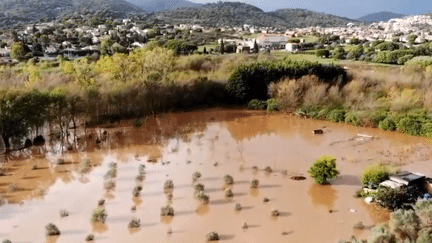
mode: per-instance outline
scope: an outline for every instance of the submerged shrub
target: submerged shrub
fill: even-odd
[[[131,228],[139,228],[140,226],[140,219],[133,219],[129,222],[128,227]]]
[[[279,216],[280,214],[278,210],[274,209],[271,211],[271,215],[274,216]]]
[[[201,191],[198,191],[196,195],[198,199],[199,199],[201,203],[206,204],[210,203],[209,202],[209,196],[203,193],[205,192]]]
[[[328,179],[332,179],[338,176],[339,172],[336,168],[336,158],[329,156],[324,155],[314,162],[314,163],[308,171],[313,179],[319,184],[326,184]]]
[[[259,182],[259,180],[257,179],[253,179],[251,182],[251,188],[258,188]]]
[[[412,118],[408,117],[401,119],[397,125],[397,130],[408,134],[411,135],[420,135],[421,133],[422,126],[420,122]]]
[[[105,203],[105,199],[102,199],[98,200],[98,206],[103,206]]]
[[[232,176],[228,174],[224,176],[224,182],[226,185],[230,185],[234,184],[234,180]]]
[[[219,236],[217,232],[209,232],[206,236],[207,241],[217,241],[219,240]]]
[[[132,191],[133,196],[137,197],[139,196],[142,189],[142,186],[140,185],[138,185],[134,187],[133,192]]]
[[[56,235],[60,235],[60,232],[57,226],[51,223],[49,223],[49,224],[45,226],[46,231],[46,235],[51,236]]]
[[[105,174],[104,178],[107,179],[112,179],[116,177],[117,177],[117,170],[116,168],[112,168]]]
[[[350,112],[346,114],[345,119],[345,123],[355,126],[357,126],[361,125],[361,121],[359,117],[354,113]]]
[[[145,179],[145,175],[141,174],[137,175],[135,179],[137,182],[141,182]]]
[[[204,185],[200,183],[195,183],[194,186],[193,186],[196,193],[200,191],[204,191]]]
[[[161,208],[161,216],[174,216],[174,211],[173,207],[169,206],[171,205],[166,205],[166,206]]]
[[[95,237],[93,234],[90,234],[86,236],[85,240],[88,241],[93,241]]]
[[[164,190],[169,190],[174,188],[174,185],[172,180],[167,180],[164,184]]]
[[[139,168],[138,169],[138,170],[140,174],[144,174],[145,172],[145,165],[144,164],[140,164]]]
[[[8,239],[6,239],[1,242],[3,243],[12,243],[12,241]]]
[[[361,177],[361,181],[363,185],[367,185],[366,186],[371,184],[378,185],[382,182],[388,179],[389,175],[389,173],[387,169],[382,165],[378,164],[372,164],[365,169]]]
[[[228,197],[233,197],[234,195],[231,189],[227,189],[225,192],[225,196]]]
[[[392,131],[396,130],[396,124],[392,117],[386,117],[385,119],[379,122],[379,128],[386,131]]]
[[[267,110],[268,112],[277,111],[279,110],[279,103],[277,99],[273,98],[266,100],[267,108]]]
[[[104,183],[104,188],[107,190],[111,190],[115,188],[116,186],[115,182],[111,180],[107,181]]]
[[[235,208],[236,211],[241,211],[242,207],[240,203],[236,203]]]
[[[334,122],[344,122],[345,120],[345,110],[338,109],[330,111],[327,115],[327,119]]]
[[[96,208],[98,209],[93,210],[91,218],[92,223],[93,222],[98,222],[103,223],[105,222],[108,215],[107,214],[105,209],[101,208]]]
[[[267,108],[267,102],[262,100],[254,99],[252,100],[248,103],[248,108],[251,109],[259,110],[263,110]]]

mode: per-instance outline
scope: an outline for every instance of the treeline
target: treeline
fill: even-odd
[[[308,75],[316,75],[321,82],[344,86],[343,85],[349,80],[346,71],[340,66],[331,64],[329,65],[304,61],[299,62],[286,59],[279,61],[260,62],[249,64],[244,64],[237,67],[229,77],[227,87],[228,91],[239,101],[245,102],[254,99],[268,99],[268,86],[272,83],[277,82],[284,78],[289,78],[296,79]]]
[[[245,104],[249,99],[267,97],[266,87],[271,82],[275,82],[284,77],[299,77],[309,74],[316,74],[325,82],[347,82],[346,71],[340,67],[307,62],[277,61],[267,54],[214,56],[201,55],[185,56],[176,55],[173,51],[152,42],[144,48],[135,50],[129,54],[117,53],[111,56],[102,56],[98,61],[90,57],[69,61],[59,57],[58,63],[34,62],[23,63],[14,68],[4,67],[0,69],[0,133],[8,147],[12,140],[23,141],[23,138],[38,135],[47,123],[58,132],[60,139],[67,139],[69,127],[77,127],[83,123],[90,124],[113,122],[127,118],[140,118],[158,113],[228,104]],[[230,75],[228,84],[225,82]],[[256,83],[252,80],[262,80]],[[250,69],[254,69],[249,76]]]

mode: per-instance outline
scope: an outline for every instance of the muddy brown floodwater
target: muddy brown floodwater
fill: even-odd
[[[81,152],[71,152],[62,156],[67,163],[60,165],[56,163],[59,156],[48,149],[45,156],[31,156],[27,159],[10,161],[6,167],[6,175],[0,177],[0,193],[8,202],[0,207],[0,239],[10,239],[15,242],[83,242],[87,234],[94,233],[96,242],[203,242],[208,231],[217,231],[223,242],[336,242],[341,238],[347,239],[352,235],[366,239],[371,226],[389,220],[389,213],[375,205],[369,205],[352,196],[361,187],[359,176],[367,165],[377,162],[432,175],[430,143],[425,139],[392,132],[383,132],[376,129],[360,128],[323,121],[310,120],[284,114],[270,115],[260,112],[214,109],[208,111],[168,114],[149,119],[142,128],[134,128],[125,123],[113,128],[106,128],[109,142],[94,146],[87,142]],[[308,168],[319,157],[326,154],[335,156],[341,174],[327,186],[316,185],[307,173]],[[174,217],[160,217],[160,208],[168,202],[162,188],[167,178],[174,181],[173,199]],[[205,187],[205,193],[210,196],[209,205],[203,205],[195,198],[192,184],[192,175],[197,170],[203,175],[199,180]],[[91,214],[100,198],[106,199],[105,208],[108,214],[105,224],[94,224],[90,222]],[[110,162],[117,162],[116,188],[108,192],[104,188],[104,174],[108,171]],[[143,189],[138,199],[132,196],[132,191],[136,184],[135,178],[140,164],[146,164],[146,176],[142,183]],[[231,174],[236,182],[231,186],[234,196],[230,199],[225,198],[223,178],[225,174]],[[49,223],[55,223],[62,233],[59,237],[46,237],[44,226]],[[89,158],[93,167],[87,174],[79,173],[81,162]],[[133,218],[141,219],[141,228],[129,230],[128,223]],[[354,230],[353,225],[360,221],[366,226],[364,230]],[[250,189],[251,179],[259,179],[258,189]],[[311,130],[320,128],[324,130],[323,135],[314,135]],[[275,208],[282,214],[278,217],[272,217],[270,212]],[[59,212],[65,208],[69,213],[68,217],[60,217]],[[241,211],[233,210],[237,202],[243,206]],[[305,176],[305,180],[291,180],[293,176]],[[268,165],[273,169],[271,174],[263,171]],[[244,221],[249,225],[249,229],[242,229]],[[358,134],[370,135],[374,138],[358,136]],[[135,204],[137,211],[130,211]],[[262,202],[265,197],[270,202]]]

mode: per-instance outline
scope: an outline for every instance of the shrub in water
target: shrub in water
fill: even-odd
[[[240,211],[242,209],[241,204],[237,203],[236,202],[235,209],[236,211]]]
[[[386,117],[386,118],[379,122],[379,128],[386,131],[392,131],[396,130],[396,124],[392,117]]]
[[[330,111],[327,115],[327,119],[334,122],[344,122],[345,120],[345,110],[338,109]]]
[[[379,164],[374,164],[369,166],[368,166],[364,171],[361,177],[361,181],[363,185],[367,185],[372,184],[378,185],[382,182],[388,179],[389,175],[387,169],[383,166]]]
[[[224,176],[224,182],[226,185],[230,185],[234,184],[234,180],[232,176],[228,174]]]
[[[104,188],[107,190],[111,190],[115,188],[116,186],[115,182],[111,180],[107,181],[104,183]]]
[[[207,241],[218,241],[219,239],[218,233],[216,232],[209,232],[206,236]]]
[[[65,159],[63,158],[59,158],[57,161],[57,165],[63,165],[67,163]]]
[[[361,124],[361,120],[360,119],[355,113],[350,112],[346,114],[345,119],[345,123],[355,126],[359,126]]]
[[[99,201],[98,199],[98,204],[99,206],[103,206],[105,203],[105,199],[100,199]]]
[[[256,99],[251,100],[248,104],[248,107],[249,109],[262,110],[266,109],[267,105],[267,102],[265,101],[260,100]]]
[[[117,163],[113,162],[112,161],[109,165],[109,168],[117,168]]]
[[[398,131],[406,133],[410,135],[420,135],[421,133],[422,126],[420,122],[412,118],[408,117],[401,119],[397,125],[397,129]]]
[[[131,228],[139,228],[140,226],[140,219],[132,219],[129,223],[128,227]]]
[[[88,241],[93,241],[95,237],[94,236],[93,234],[90,234],[86,236],[85,240]]]
[[[133,193],[133,196],[138,197],[142,189],[142,186],[138,185],[133,189],[132,195]]]
[[[279,110],[279,103],[277,99],[273,98],[266,100],[267,106],[267,110],[268,112],[277,111]]]
[[[171,180],[167,180],[164,184],[164,190],[166,190],[173,189],[174,187],[173,181]]]
[[[251,188],[258,188],[259,182],[259,180],[257,179],[253,179],[251,182]]]
[[[225,196],[228,197],[233,197],[234,195],[231,189],[227,189],[225,192]]]
[[[143,164],[141,164],[138,169],[138,170],[140,174],[144,174],[145,172],[145,165]]]
[[[60,215],[61,217],[65,217],[69,216],[69,215],[68,211],[63,209],[63,210],[60,211]]]
[[[198,191],[196,195],[198,199],[199,199],[201,203],[206,204],[210,203],[209,202],[209,196],[203,193],[205,192],[201,191]]]
[[[202,176],[200,172],[195,172],[192,176],[193,182],[195,182]]]
[[[272,173],[272,170],[270,166],[268,166],[265,168],[265,172],[270,173]]]
[[[46,235],[51,236],[56,235],[60,235],[60,232],[57,226],[51,223],[49,223],[49,224],[45,226],[46,231]]]
[[[1,242],[3,243],[12,243],[12,241],[8,239],[6,239]]]
[[[174,216],[174,211],[173,207],[169,206],[171,205],[166,205],[166,206],[161,208],[161,216]]]
[[[96,208],[92,213],[91,221],[94,222],[98,222],[103,223],[105,222],[107,217],[107,213],[106,213],[105,209],[101,208]]]
[[[316,161],[308,171],[313,179],[319,184],[326,184],[328,179],[332,179],[338,176],[339,172],[336,168],[336,158],[329,156],[322,156]]]
[[[271,215],[274,216],[279,216],[280,214],[278,210],[274,209],[271,211]]]
[[[109,171],[105,174],[104,178],[107,179],[111,179],[116,177],[117,175],[117,170],[116,168],[113,168],[109,169]]]
[[[145,175],[141,174],[139,175],[137,175],[135,179],[137,182],[141,182],[145,179]]]
[[[204,191],[204,185],[200,183],[195,183],[194,186],[193,186],[196,193],[200,191]]]

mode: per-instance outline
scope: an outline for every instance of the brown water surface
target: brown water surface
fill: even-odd
[[[270,115],[260,112],[215,109],[207,111],[167,114],[152,118],[141,128],[134,128],[125,123],[113,128],[106,128],[108,139],[97,144],[88,139],[80,145],[81,150],[63,155],[68,163],[61,165],[55,165],[59,155],[46,148],[46,156],[31,156],[27,159],[10,161],[7,165],[7,175],[0,177],[0,193],[9,202],[0,207],[0,239],[8,238],[15,242],[84,242],[84,237],[90,233],[96,234],[96,242],[204,242],[206,233],[210,231],[218,232],[222,241],[231,242],[335,242],[342,238],[348,239],[352,234],[365,239],[371,227],[377,223],[388,221],[389,213],[375,205],[369,205],[352,196],[361,187],[359,177],[364,168],[371,163],[378,162],[432,175],[430,143],[425,139],[391,132],[383,132],[376,129],[359,128],[323,121],[310,120],[284,114]],[[324,186],[316,185],[308,175],[307,170],[316,159],[325,154],[336,156],[340,176]],[[160,208],[168,202],[162,186],[168,178],[174,181],[173,197],[174,217],[160,217]],[[193,196],[192,174],[198,170],[203,174],[199,180],[205,187],[205,193],[210,196],[210,203],[204,206]],[[97,200],[106,198],[105,208],[108,214],[106,224],[94,224],[90,222],[91,213],[97,206]],[[114,179],[117,188],[107,192],[103,187],[105,174],[110,162],[118,162],[118,176]],[[135,178],[140,164],[146,164],[146,177],[142,183],[143,189],[139,198],[133,198],[132,191],[136,184]],[[224,174],[231,174],[236,182],[231,188],[235,196],[231,199],[225,198],[223,178]],[[61,231],[61,236],[46,239],[44,226],[50,222],[56,224]],[[92,162],[91,172],[85,174],[79,173],[81,162],[88,158]],[[141,219],[140,229],[128,229],[128,223],[133,218]],[[250,189],[250,181],[255,178],[261,183],[257,189]],[[366,230],[354,230],[353,225],[362,220]],[[60,218],[59,212],[63,209],[69,210],[69,217]],[[325,130],[323,135],[313,135],[312,130],[319,128]],[[279,209],[280,217],[271,217],[271,209]],[[243,209],[237,213],[234,209],[235,203],[240,203]],[[305,176],[306,180],[291,180],[291,176]],[[274,170],[271,174],[263,171],[268,165]],[[372,134],[373,138],[362,137],[357,134]],[[249,225],[249,229],[241,229],[244,222]],[[265,197],[270,198],[269,202],[262,202]],[[135,212],[131,211],[133,204],[137,208]],[[86,132],[95,133],[99,130],[95,129]],[[37,165],[38,170],[32,170],[33,165]],[[258,167],[258,171],[253,170],[254,165]]]

